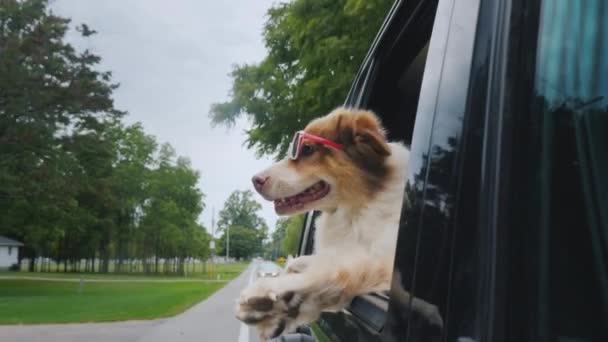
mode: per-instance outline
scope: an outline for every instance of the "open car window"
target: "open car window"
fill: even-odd
[[[439,322],[433,318],[439,304],[445,309],[447,289],[439,283],[448,276],[451,233],[447,234],[444,228],[449,219],[455,185],[443,172],[450,174],[455,168],[455,156],[463,124],[462,118],[467,94],[468,67],[471,60],[478,1],[471,6],[457,6],[454,1],[409,2],[408,16],[403,16],[393,22],[394,27],[386,32],[387,40],[379,43],[376,50],[368,59],[368,64],[361,69],[365,76],[358,76],[359,80],[366,79],[365,88],[352,90],[349,99],[360,100],[356,105],[373,110],[379,115],[388,131],[389,140],[403,141],[407,145],[413,144],[409,176],[409,183],[416,192],[407,195],[424,199],[405,212],[413,219],[402,220],[396,264],[396,277],[393,281],[393,289],[390,294],[372,294],[354,299],[348,310],[352,315],[377,332],[386,329],[389,302],[414,308],[427,317],[431,325]],[[302,253],[312,253],[314,249],[314,213],[309,215],[310,226],[302,235]],[[424,206],[428,209],[424,237],[419,225],[423,223],[420,213]],[[417,263],[429,268],[418,275],[418,283],[413,283]],[[411,295],[415,284],[423,291],[420,298]],[[436,103],[437,97],[451,92],[455,95]],[[449,33],[455,26],[459,28],[448,45]],[[440,222],[430,219],[430,215],[446,218]],[[427,187],[429,172],[434,175],[432,184]],[[416,256],[417,249],[430,251]],[[424,246],[418,244],[421,238],[425,239]],[[433,264],[437,257],[442,263]],[[440,255],[437,250],[445,250]],[[456,21],[455,10],[459,16]]]

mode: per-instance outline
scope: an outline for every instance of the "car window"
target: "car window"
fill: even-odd
[[[344,105],[370,109],[378,114],[387,130],[388,140],[393,141],[400,141],[410,146],[424,71],[429,48],[429,43],[438,1],[411,1],[397,4],[399,14],[393,18],[392,23],[367,59],[367,65],[363,66]],[[363,322],[376,333],[384,329],[388,304],[387,297],[384,293],[371,296],[363,296],[354,300],[349,309],[351,315],[325,313],[320,320],[318,325],[341,335],[340,340],[350,341],[360,338],[363,332],[353,329],[352,316]],[[314,249],[314,220],[319,213],[311,213],[307,216],[310,221],[301,236],[302,245],[299,253],[310,254]],[[373,338],[366,333],[367,338]],[[347,325],[350,329],[343,329]]]
[[[479,2],[461,3],[457,1],[440,1],[438,7],[428,51],[417,109],[406,189],[409,206],[404,208],[399,236],[394,278],[391,293],[390,323],[387,329],[392,329],[395,335],[408,336],[408,341],[435,341],[443,336],[447,314],[450,274],[453,251],[453,239],[457,228],[454,223],[461,180],[459,174],[461,166],[462,136],[466,120],[465,115],[471,62]]]
[[[515,229],[521,236],[523,256],[521,279],[526,281],[525,294],[532,309],[529,318],[532,341],[608,341],[608,189],[608,23],[608,4],[604,1],[571,2],[552,0],[544,0],[537,19],[538,31],[533,83],[530,88],[532,101],[522,120],[522,148],[519,152],[522,186],[518,189],[526,192],[513,194],[516,208],[525,214],[520,227]]]

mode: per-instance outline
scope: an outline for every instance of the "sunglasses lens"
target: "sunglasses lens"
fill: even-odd
[[[290,144],[288,151],[288,157],[293,160],[297,159],[299,147],[299,140],[300,134],[296,133],[291,143]]]
[[[291,159],[294,159],[294,145],[293,141],[292,141],[289,146],[287,152],[287,157]]]

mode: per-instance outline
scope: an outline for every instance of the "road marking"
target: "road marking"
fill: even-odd
[[[249,328],[245,323],[241,323],[238,342],[249,342]],[[257,262],[256,265],[252,265],[249,278],[248,285],[249,285],[253,282],[255,271],[257,267]]]

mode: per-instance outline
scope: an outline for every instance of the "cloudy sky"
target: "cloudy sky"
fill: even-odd
[[[231,84],[228,74],[232,65],[260,61],[265,55],[262,32],[266,11],[275,0],[241,0],[219,1],[182,0],[178,1],[142,0],[106,0],[102,1],[56,0],[52,2],[53,12],[72,19],[72,25],[85,23],[99,33],[85,41],[72,34],[67,38],[79,48],[87,48],[102,57],[102,69],[111,70],[115,81],[121,84],[114,97],[118,108],[129,112],[126,122],[141,122],[148,133],[156,136],[159,141],[171,143],[180,155],[188,156],[192,160],[193,166],[201,172],[200,188],[206,195],[206,208],[201,218],[206,227],[210,227],[212,207],[218,212],[233,189],[252,189],[250,179],[253,174],[271,163],[271,158],[256,159],[254,153],[243,146],[245,139],[243,131],[248,125],[244,119],[231,131],[222,127],[212,128],[208,116],[209,107],[214,102],[226,100]],[[257,198],[263,205],[262,215],[272,230],[276,219],[272,206],[256,194]]]

